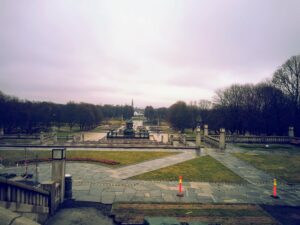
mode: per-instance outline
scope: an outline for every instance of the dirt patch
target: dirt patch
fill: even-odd
[[[220,224],[225,225],[230,224],[265,224],[271,225],[280,224],[260,207],[260,206],[252,204],[183,204],[176,203],[166,204],[157,204],[153,203],[145,204],[141,204],[135,203],[131,204],[119,203],[113,205],[112,213],[114,216],[116,221],[122,224],[142,224],[145,217],[176,217],[177,220],[181,222],[204,222],[212,224]]]

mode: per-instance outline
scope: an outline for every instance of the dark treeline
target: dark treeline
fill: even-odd
[[[297,135],[300,133],[300,56],[293,56],[282,65],[274,74],[270,81],[254,85],[250,84],[240,85],[236,84],[226,88],[217,91],[213,103],[205,100],[202,100],[197,103],[192,103],[188,105],[184,102],[178,102],[169,107],[162,116],[156,110],[149,106],[145,109],[145,117],[151,115],[151,120],[155,120],[156,117],[166,118],[174,128],[182,131],[186,128],[190,128],[194,129],[198,123],[202,124],[208,124],[210,129],[217,131],[223,126],[228,132],[240,134],[244,134],[248,132],[252,134],[281,135],[286,135],[288,131],[288,126],[293,126]]]
[[[145,117],[149,120],[147,121],[154,124],[157,124],[159,120],[167,120],[168,118],[168,108],[164,107],[158,108],[156,109],[151,106],[147,106],[145,109],[144,113]]]
[[[55,126],[59,127],[64,125],[68,125],[72,129],[75,125],[79,126],[80,130],[88,130],[94,128],[100,124],[103,119],[114,118],[119,118],[123,117],[125,119],[131,118],[133,114],[133,108],[127,105],[123,106],[101,105],[96,105],[84,103],[78,103],[70,102],[66,104],[59,104],[48,102],[40,102],[24,101],[14,97],[8,96],[0,92],[0,127],[4,128],[5,133],[9,133],[18,131],[30,133],[38,132],[42,130],[46,130],[55,125]]]

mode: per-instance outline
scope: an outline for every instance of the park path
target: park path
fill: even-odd
[[[300,184],[293,187],[289,187],[278,184],[278,193],[281,198],[276,200],[270,197],[272,191],[272,187],[265,185],[259,185],[248,183],[239,184],[221,183],[187,182],[183,179],[183,183],[184,197],[181,198],[176,196],[178,189],[178,182],[129,180],[117,178],[113,178],[114,173],[114,169],[109,168],[96,164],[89,163],[67,162],[66,168],[66,172],[71,174],[73,179],[73,198],[77,201],[100,202],[104,204],[109,204],[120,201],[127,202],[178,202],[211,203],[215,202],[220,203],[246,203],[265,204],[288,205],[296,206],[300,204]],[[42,182],[51,179],[51,163],[40,163],[39,168],[39,181]],[[14,172],[19,174],[24,173],[24,168],[20,167],[18,168],[14,167],[12,168],[6,168],[4,172]],[[35,165],[29,165],[29,172],[35,174]],[[125,167],[116,170],[127,169]]]
[[[113,170],[112,173],[111,177],[114,178],[120,179],[124,179],[144,173],[152,171],[159,169],[176,164],[192,159],[196,157],[196,153],[193,151],[186,151],[181,153],[170,156],[157,159],[140,163],[138,164],[132,165],[117,169]]]
[[[252,184],[258,185],[263,184],[272,183],[273,178],[268,174],[254,167],[246,162],[239,159],[235,157],[231,154],[230,145],[225,151],[221,151],[216,149],[207,149],[207,154],[208,154],[217,160],[235,173],[237,174],[248,182]],[[237,149],[235,149],[236,153]]]

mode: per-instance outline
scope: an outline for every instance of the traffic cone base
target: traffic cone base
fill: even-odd
[[[177,193],[177,196],[180,197],[184,197],[184,195],[182,191],[181,193]]]
[[[280,198],[277,194],[276,196],[272,195],[270,196],[275,199],[279,199]]]

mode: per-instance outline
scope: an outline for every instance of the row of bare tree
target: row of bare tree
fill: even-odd
[[[188,105],[183,102],[178,102],[172,105],[168,110],[168,119],[172,126],[180,130],[187,128],[195,128],[197,123],[208,124],[211,129],[217,130],[221,127],[225,127],[228,132],[243,134],[247,132],[254,134],[265,134],[270,135],[272,134],[283,135],[287,134],[288,126],[293,126],[297,134],[300,135],[300,56],[293,56],[284,63],[273,75],[271,80],[254,85],[252,84],[235,84],[223,89],[217,91],[213,102],[202,100],[195,104]]]

